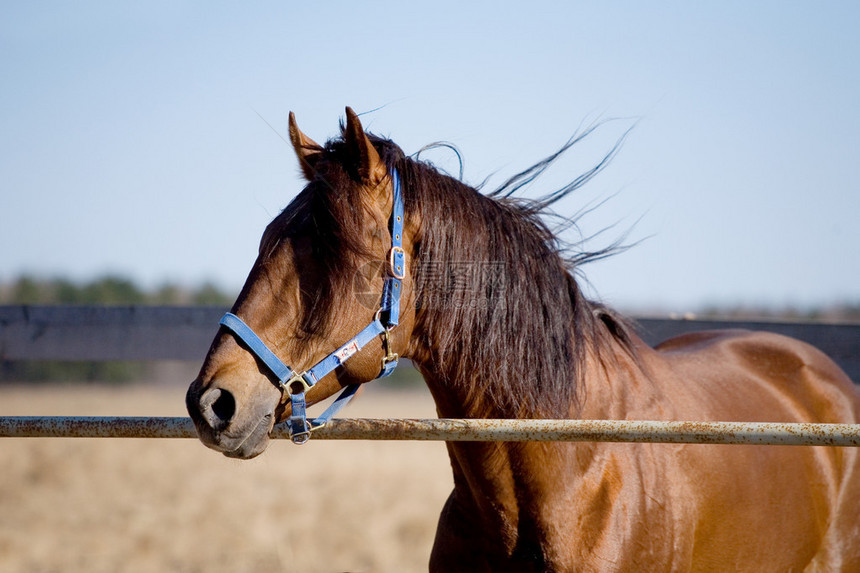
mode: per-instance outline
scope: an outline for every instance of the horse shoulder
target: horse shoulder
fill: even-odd
[[[692,532],[696,564],[741,556],[750,564],[761,558],[775,567],[803,560],[824,570],[840,570],[840,563],[855,567],[860,559],[860,526],[855,516],[860,506],[860,458],[853,449],[833,448],[732,447],[684,446],[679,478],[691,484],[687,505],[696,508],[697,525]],[[860,395],[851,381],[827,356],[809,344],[773,333],[732,330],[685,334],[658,345],[649,356],[651,382],[664,399],[672,403],[665,408],[670,419],[737,421],[854,423],[860,421]],[[761,537],[769,551],[743,544],[741,537],[720,525],[730,521],[742,530],[768,532]],[[839,540],[850,539],[849,546]]]

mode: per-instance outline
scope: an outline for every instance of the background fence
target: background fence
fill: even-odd
[[[0,360],[67,360],[71,361],[156,360],[202,360],[225,308],[216,307],[0,306]],[[338,420],[319,430],[318,437],[332,439],[500,440],[669,442],[674,443],[765,443],[787,445],[860,445],[860,426],[829,424],[745,424],[733,422],[706,423],[643,421],[529,420]],[[855,381],[860,380],[860,325],[783,322],[755,322],[684,320],[639,318],[639,326],[644,339],[651,344],[682,333],[700,330],[727,328],[773,331],[809,342],[832,356]],[[78,436],[109,437],[190,437],[196,433],[187,418],[0,418],[0,437]]]
[[[218,321],[226,310],[222,307],[72,306],[17,306],[0,306],[0,360],[66,360],[70,361],[159,360],[202,361],[218,327]],[[817,347],[833,358],[855,382],[860,382],[860,324],[831,324],[807,322],[729,321],[638,318],[640,334],[651,345],[676,335],[692,331],[728,328],[770,331],[803,340]]]

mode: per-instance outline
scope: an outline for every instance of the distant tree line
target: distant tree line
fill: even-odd
[[[29,275],[23,275],[7,283],[0,283],[0,304],[46,304],[115,305],[209,305],[228,306],[235,300],[236,294],[222,290],[209,281],[198,286],[190,288],[169,283],[150,290],[142,288],[128,278],[116,275],[107,275],[85,282],[77,282],[62,278],[41,278]]]
[[[184,287],[174,284],[166,284],[153,289],[144,289],[128,278],[116,275],[107,275],[83,282],[77,282],[62,278],[44,278],[28,275],[24,275],[7,282],[0,282],[0,304],[89,305],[207,305],[230,306],[237,294],[227,292],[208,282],[192,288]],[[144,362],[127,361],[93,362],[81,361],[0,361],[0,382],[32,383],[45,382],[92,382],[123,383],[140,379],[150,373],[151,365]]]

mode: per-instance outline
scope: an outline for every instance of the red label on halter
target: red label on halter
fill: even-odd
[[[343,363],[347,359],[359,351],[359,347],[357,341],[353,339],[334,353],[340,363]]]

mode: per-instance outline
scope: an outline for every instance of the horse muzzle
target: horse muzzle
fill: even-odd
[[[251,402],[238,402],[234,392],[216,384],[205,385],[198,379],[191,384],[186,394],[186,405],[189,415],[194,423],[201,441],[208,447],[232,458],[249,459],[261,454],[267,448],[269,441],[269,434],[276,418],[275,411],[278,402],[259,397]]]

